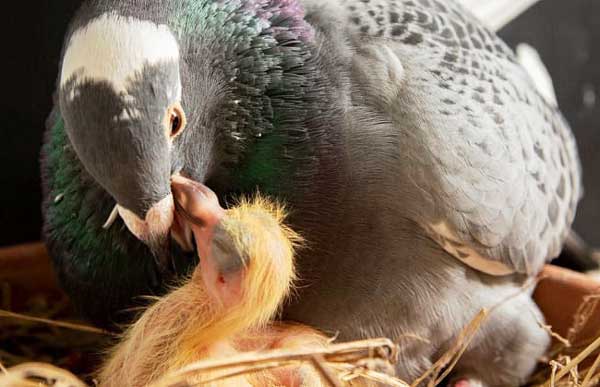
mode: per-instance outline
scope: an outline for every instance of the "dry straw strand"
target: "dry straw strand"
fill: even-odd
[[[581,387],[591,387],[592,385],[592,378],[599,376],[600,374],[595,374],[596,370],[600,367],[600,353],[599,353],[594,362],[587,372],[585,377],[582,383]]]
[[[26,321],[39,323],[62,328],[97,334],[106,335],[112,335],[109,332],[93,327],[81,324],[62,321],[57,321],[44,318],[29,316],[4,310],[0,310],[0,317],[16,319]]]
[[[467,328],[463,336],[459,336],[459,341],[456,343],[459,344],[461,339],[464,343],[459,347],[457,352],[456,352],[450,365],[444,371],[441,376],[437,377],[433,386],[436,386],[440,384],[444,378],[446,378],[454,368],[470,344],[475,335],[485,320],[488,316],[489,312],[485,309],[481,311]]]
[[[14,367],[8,370],[7,374],[0,376],[0,386],[15,387],[41,387],[45,386],[62,387],[87,387],[84,383],[71,373],[67,371],[45,363],[34,363],[25,363]]]
[[[587,358],[599,348],[600,348],[600,336],[594,340],[591,344],[578,355],[573,359],[568,362],[561,370],[557,372],[555,378],[552,378],[546,382],[543,386],[546,387],[554,386],[556,382],[560,381],[563,377],[570,373],[573,368],[574,368]]]
[[[569,340],[565,338],[553,330],[553,326],[545,324],[539,321],[538,320],[538,325],[543,329],[552,337],[562,344],[564,348],[569,348],[572,346]]]
[[[569,329],[567,335],[567,340],[572,343],[575,342],[578,335],[583,329],[587,324],[589,320],[593,315],[600,301],[600,294],[592,294],[584,297],[583,301],[578,308],[573,318],[573,324]]]
[[[324,355],[311,355],[311,361],[315,369],[320,373],[322,377],[327,383],[333,387],[343,387],[337,376],[329,369],[323,356]]]
[[[460,333],[457,337],[453,346],[437,361],[433,365],[433,366],[420,377],[412,383],[411,387],[419,386],[422,382],[430,377],[430,381],[428,385],[433,386],[437,385],[444,378],[450,373],[472,340],[489,313],[487,309],[482,309]],[[445,368],[445,370],[440,377],[440,373]]]
[[[409,384],[395,377],[393,377],[387,374],[364,367],[358,367],[355,365],[347,363],[330,363],[329,366],[337,371],[341,379],[345,382],[350,382],[355,379],[363,377],[362,378],[387,386],[394,387],[410,387]]]
[[[313,356],[321,356],[327,364],[340,362],[347,363],[355,363],[368,358],[379,357],[391,362],[397,355],[395,345],[388,339],[375,339],[339,344],[335,344],[328,347],[316,349],[302,349],[296,350],[284,349],[274,350],[262,353],[244,353],[225,359],[199,361],[168,375],[156,383],[151,387],[165,387],[186,385],[188,379],[204,374],[216,372],[225,372],[211,381],[230,378],[232,377],[304,362],[312,362]],[[234,371],[228,373],[225,371]]]

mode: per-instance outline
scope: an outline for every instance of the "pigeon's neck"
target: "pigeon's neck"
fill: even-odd
[[[224,111],[223,125],[219,129],[222,134],[219,141],[219,163],[224,166],[227,174],[233,173],[231,187],[235,187],[237,191],[250,192],[258,188],[265,193],[276,193],[293,176],[296,163],[289,161],[293,158],[303,157],[307,150],[297,146],[299,139],[307,136],[305,122],[309,113],[308,105],[315,74],[311,48],[314,37],[313,29],[304,18],[304,10],[297,0],[244,1],[232,0],[196,0],[184,2],[184,6],[174,16],[170,24],[184,46],[194,48],[183,54],[197,61],[199,56],[214,59],[232,91],[231,104]],[[215,54],[215,47],[219,47],[219,52]]]
[[[258,189],[263,193],[276,196],[292,206],[303,205],[311,201],[317,203],[320,195],[331,196],[331,203],[337,203],[335,198],[344,190],[343,183],[347,165],[341,161],[343,156],[340,152],[344,149],[344,136],[346,124],[344,103],[334,91],[344,75],[339,75],[340,79],[332,79],[332,75],[322,64],[321,51],[317,49],[318,43],[313,46],[313,55],[305,64],[306,75],[301,97],[289,104],[285,100],[281,109],[282,114],[273,120],[273,130],[250,144],[241,162],[233,169],[235,176],[232,186],[244,193],[250,193]]]

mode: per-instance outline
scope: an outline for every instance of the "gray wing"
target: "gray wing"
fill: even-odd
[[[580,169],[575,142],[570,129],[558,110],[547,104],[537,91],[532,81],[516,61],[512,51],[462,7],[450,0],[336,0],[336,5],[358,47],[354,62],[354,79],[362,84],[372,104],[389,116],[391,122],[400,132],[400,161],[404,179],[415,189],[414,220],[448,252],[472,266],[485,272],[500,275],[514,272],[536,274],[547,260],[557,256],[572,222],[580,193]]]

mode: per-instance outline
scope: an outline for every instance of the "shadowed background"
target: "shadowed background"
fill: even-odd
[[[7,30],[4,35],[9,44],[4,53],[4,97],[0,147],[0,246],[39,240],[41,227],[40,203],[41,199],[38,156],[46,118],[51,109],[53,91],[58,72],[58,62],[64,32],[69,19],[81,1],[69,0],[39,0],[35,6],[27,2],[21,6],[29,8],[7,14]],[[580,205],[574,227],[587,242],[600,248],[600,116],[600,18],[600,0],[543,0],[501,31],[500,35],[513,47],[520,42],[528,43],[538,50],[553,79],[560,106],[574,130],[580,150],[584,171],[585,197]]]

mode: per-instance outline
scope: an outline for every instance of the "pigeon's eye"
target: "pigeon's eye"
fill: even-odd
[[[178,102],[169,108],[167,115],[167,126],[169,137],[172,139],[179,135],[184,129],[186,125],[186,118],[183,109]]]

